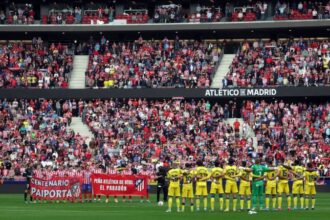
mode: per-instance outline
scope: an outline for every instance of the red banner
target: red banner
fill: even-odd
[[[118,175],[98,174],[92,174],[92,184],[93,194],[98,195],[121,196],[148,196],[148,191],[147,189],[148,185],[148,177],[141,175]]]
[[[54,177],[50,179],[31,178],[31,194],[33,198],[47,200],[71,200],[77,198],[79,198],[81,194],[81,183],[79,179],[78,178],[64,177]]]

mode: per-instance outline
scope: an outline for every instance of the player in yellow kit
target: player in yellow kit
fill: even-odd
[[[292,169],[294,177],[292,188],[293,199],[294,203],[294,209],[297,209],[298,199],[298,195],[300,198],[300,206],[302,210],[304,207],[304,188],[303,184],[304,174],[305,168],[301,166],[300,160],[297,159],[295,162],[295,166],[292,167]]]
[[[238,176],[239,173],[237,168],[235,164],[234,166],[234,160],[231,158],[229,158],[228,163],[225,168],[224,171],[226,182],[225,190],[226,196],[226,207],[225,212],[228,212],[229,210],[229,205],[230,195],[232,195],[233,199],[233,211],[236,211],[237,200],[237,196],[238,190],[236,179],[239,175]]]
[[[312,169],[312,165],[313,164],[309,163],[307,164],[307,168],[304,173],[305,179],[305,209],[308,210],[309,208],[309,200],[311,197],[312,201],[312,205],[311,209],[314,210],[315,208],[315,197],[316,193],[315,184],[316,181],[319,177],[319,173],[315,170]]]
[[[216,160],[214,164],[215,166],[211,171],[210,179],[212,180],[210,192],[211,196],[211,210],[214,211],[215,201],[215,195],[218,194],[219,196],[220,210],[223,210],[223,194],[224,192],[222,182],[223,173],[223,169],[220,166],[220,161]]]
[[[207,189],[207,181],[209,178],[209,173],[207,168],[203,166],[203,162],[200,160],[199,159],[196,163],[197,166],[196,171],[196,210],[199,211],[200,209],[200,198],[203,197],[204,209],[206,212],[207,208],[207,194],[208,196]]]
[[[239,170],[240,183],[239,187],[240,205],[240,210],[243,211],[244,209],[244,197],[246,197],[247,201],[247,209],[250,210],[251,208],[251,187],[250,176],[251,172],[250,171],[245,169],[247,164],[246,161],[242,161],[242,169]]]
[[[192,170],[190,162],[185,165],[185,170],[182,171],[182,180],[183,184],[182,189],[182,212],[184,212],[187,199],[190,199],[190,205],[191,211],[194,211],[194,198],[193,185],[193,181],[195,177],[195,172],[196,171]]]
[[[176,199],[176,201],[177,211],[180,212],[180,181],[182,177],[182,172],[180,168],[179,167],[179,161],[178,163],[177,161],[173,163],[173,168],[170,170],[169,171],[167,177],[168,178],[170,183],[169,182],[168,197],[169,195],[168,204],[168,208],[166,212],[171,212],[172,205],[173,201],[173,197],[177,198]]]
[[[276,193],[277,195],[276,186],[276,178],[277,172],[276,170],[272,170],[272,171],[267,172],[265,178],[266,176],[266,188],[265,192],[266,196],[266,210],[269,210],[270,202],[270,198],[272,198],[272,209],[275,210],[276,210]],[[268,161],[268,167],[271,167],[272,165],[272,161]]]
[[[288,185],[289,179],[289,166],[285,165],[284,163],[284,159],[282,159],[281,162],[282,166],[281,164],[278,168],[277,176],[279,180],[278,185],[278,209],[281,210],[282,208],[282,195],[283,193],[286,195],[287,199],[288,210],[292,209],[291,208],[291,200],[289,188],[289,183]]]

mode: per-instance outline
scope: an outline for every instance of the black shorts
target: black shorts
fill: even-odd
[[[25,189],[26,190],[30,190],[31,186],[30,187],[30,183],[27,183]]]

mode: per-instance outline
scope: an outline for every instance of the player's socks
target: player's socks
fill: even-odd
[[[287,202],[288,208],[291,208],[291,197],[289,195],[287,198]]]
[[[272,206],[274,210],[276,207],[276,198],[272,198]]]
[[[27,201],[27,193],[25,191],[24,196],[24,201]]]
[[[281,209],[282,205],[282,196],[278,197],[278,208]]]
[[[233,199],[233,209],[235,212],[237,204],[237,199]]]
[[[298,198],[295,196],[293,200],[295,210],[297,208]]]
[[[304,207],[304,197],[300,197],[300,204],[302,210]]]
[[[204,210],[207,209],[208,203],[208,199],[206,198],[203,199]]]
[[[213,211],[214,210],[215,202],[215,198],[212,197],[210,202],[211,210]]]
[[[171,210],[172,206],[173,200],[174,199],[170,198],[168,200],[168,209]]]
[[[271,199],[267,197],[266,200],[266,209],[269,209],[270,200]]]
[[[308,209],[309,207],[309,198],[306,198],[305,201],[305,208]]]
[[[226,210],[229,210],[229,201],[230,203],[229,199],[226,199],[225,203],[226,201]]]
[[[200,199],[198,199],[200,198],[196,199],[196,207],[198,211],[200,208]]]
[[[247,207],[249,211],[251,208],[251,200],[249,198],[247,201]]]
[[[181,209],[183,213],[185,210],[185,204],[183,203],[181,205],[182,209]]]
[[[255,209],[257,204],[256,205],[257,201],[257,197],[258,196],[254,195],[252,197],[252,209]]]
[[[192,203],[190,207],[191,211],[192,213],[194,210],[194,205]]]
[[[177,209],[180,209],[180,199],[178,198],[176,198],[176,203]]]
[[[220,198],[219,201],[220,206],[220,210],[223,210],[224,199],[222,198]]]
[[[316,208],[315,207],[316,200],[314,199],[312,199],[312,208]]]
[[[240,199],[240,209],[243,210],[244,208],[244,200],[242,199]]]

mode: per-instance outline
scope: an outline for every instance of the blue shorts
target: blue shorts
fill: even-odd
[[[91,184],[83,184],[82,187],[82,192],[91,192],[92,190]]]

